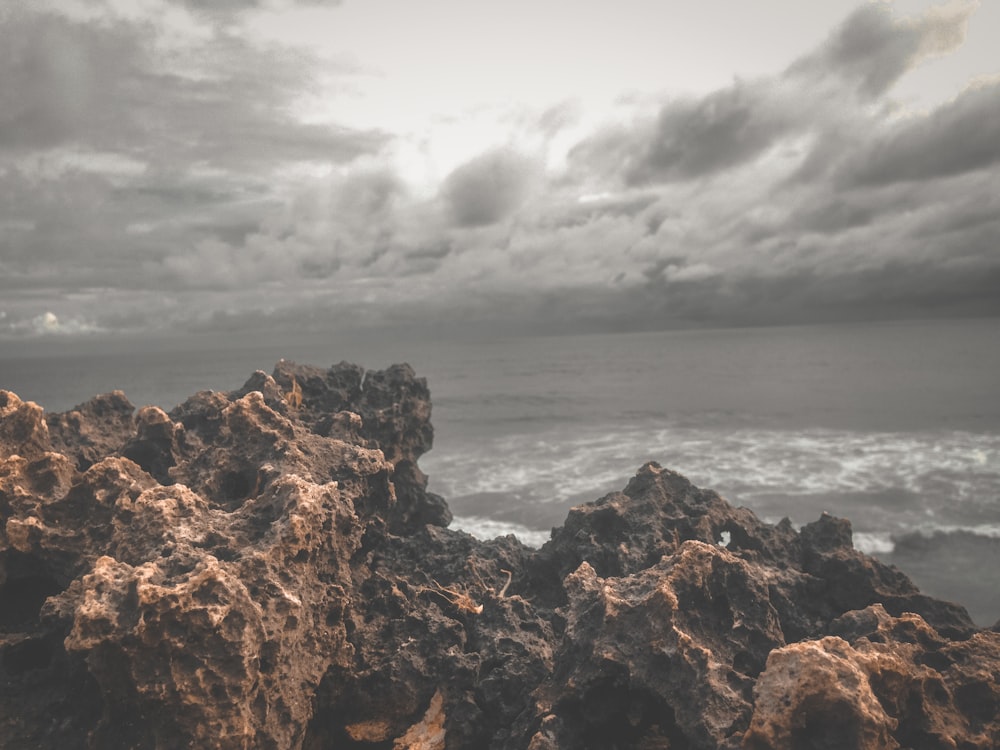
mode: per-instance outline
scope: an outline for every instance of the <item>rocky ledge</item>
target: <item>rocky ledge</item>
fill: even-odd
[[[963,608],[922,595],[902,573],[854,550],[849,522],[826,515],[797,532],[787,521],[772,526],[651,462],[622,490],[573,510],[544,547],[533,551],[511,536],[483,542],[447,527],[451,517],[444,500],[428,492],[416,459],[433,443],[428,388],[406,365],[369,373],[347,363],[324,369],[279,362],[271,376],[259,371],[238,392],[200,392],[169,413],[154,407],[136,409],[117,391],[57,415],[0,390],[0,748],[531,748],[749,748],[1000,748],[1000,632],[976,629]]]

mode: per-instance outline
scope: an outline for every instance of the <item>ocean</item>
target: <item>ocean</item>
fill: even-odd
[[[232,390],[258,369],[269,371],[280,357],[325,367],[345,359],[375,369],[406,360],[429,381],[433,399],[434,449],[420,460],[432,490],[446,497],[456,517],[453,525],[483,538],[513,532],[529,545],[541,545],[571,506],[622,488],[642,463],[652,459],[773,522],[787,516],[798,526],[816,519],[824,511],[852,520],[855,546],[903,569],[927,593],[964,604],[978,623],[987,627],[1000,619],[1000,320],[988,319],[448,340],[443,339],[312,334],[255,339],[190,338],[167,341],[0,342],[0,386],[53,411],[63,411],[98,393],[121,388],[137,406],[149,403],[171,408],[198,389]]]

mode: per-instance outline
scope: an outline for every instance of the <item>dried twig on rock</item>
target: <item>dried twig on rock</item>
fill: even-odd
[[[448,588],[443,586],[435,580],[432,580],[433,587],[422,586],[419,590],[421,592],[426,591],[440,595],[451,604],[460,610],[474,614],[481,614],[483,610],[483,604],[477,602],[465,591],[460,590],[456,588]]]
[[[300,408],[302,406],[303,400],[302,390],[295,377],[293,376],[291,380],[291,390],[284,394],[286,401],[291,408],[296,409]]]

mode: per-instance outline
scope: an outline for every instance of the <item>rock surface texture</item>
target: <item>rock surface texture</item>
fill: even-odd
[[[977,629],[961,607],[923,596],[902,573],[854,550],[849,522],[826,515],[797,532],[787,521],[772,526],[651,462],[623,490],[573,510],[544,547],[533,551],[511,536],[483,542],[447,527],[452,518],[444,500],[430,493],[416,461],[432,444],[427,384],[406,365],[369,373],[345,363],[324,370],[281,361],[271,376],[257,371],[240,391],[198,393],[169,413],[151,406],[137,410],[117,391],[57,415],[0,390],[0,748],[231,748],[554,749],[835,748],[988,749],[1000,747],[1000,632]]]

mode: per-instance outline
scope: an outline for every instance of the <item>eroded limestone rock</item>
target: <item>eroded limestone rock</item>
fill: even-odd
[[[450,515],[443,500],[429,494],[417,461],[432,444],[429,391],[407,365],[372,374],[346,363],[323,369],[282,362],[232,393],[201,392],[169,412],[151,406],[136,410],[120,392],[100,397],[65,414],[46,414],[37,406],[0,391],[0,748],[434,748],[671,748],[994,748],[1000,746],[1000,633],[977,630],[961,607],[922,596],[904,574],[854,550],[849,522],[826,515],[797,532],[787,521],[772,526],[655,464],[644,465],[623,491],[574,509],[542,550],[530,550],[512,536],[485,542],[446,528]]]

